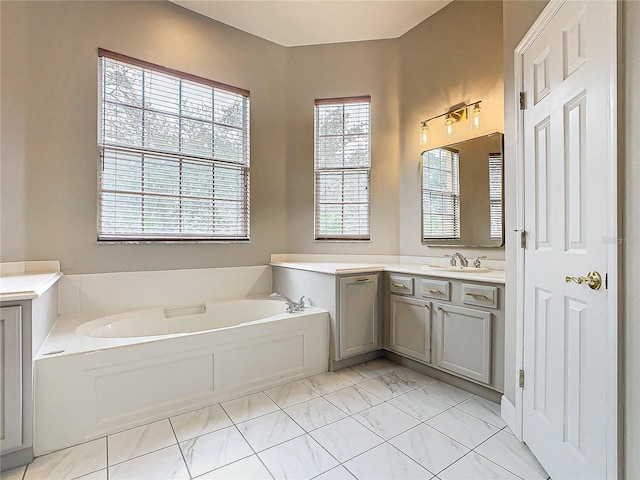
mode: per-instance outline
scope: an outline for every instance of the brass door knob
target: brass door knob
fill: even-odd
[[[600,274],[595,271],[591,271],[585,276],[581,276],[577,277],[573,276],[566,276],[565,279],[566,283],[574,282],[578,284],[586,283],[591,289],[596,290],[600,289],[602,282],[602,278]]]

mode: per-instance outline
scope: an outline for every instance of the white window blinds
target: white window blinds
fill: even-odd
[[[315,240],[370,240],[370,171],[371,165],[370,142],[370,108],[371,98],[368,96],[337,99],[315,100]]]
[[[249,239],[249,92],[201,78],[100,49],[99,128],[100,165],[99,172],[98,239],[102,241],[186,241],[209,240],[240,241]]]
[[[502,173],[503,169],[501,153],[489,153],[489,173],[490,227],[490,238],[502,238],[503,232],[503,182]]]
[[[423,209],[422,228],[423,239],[460,239],[460,209],[459,186],[459,154],[457,150],[446,148],[440,148],[424,152],[422,160],[422,201]]]

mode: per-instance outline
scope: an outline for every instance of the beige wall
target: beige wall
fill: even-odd
[[[0,2],[0,30],[2,34],[0,49],[0,72],[4,72],[0,79],[0,123],[1,127],[0,150],[0,232],[0,259],[26,259],[26,179],[27,171],[25,159],[26,143],[25,139],[24,108],[26,99],[23,93],[25,81],[26,3]]]
[[[81,273],[259,264],[268,262],[270,252],[422,254],[443,254],[443,249],[430,249],[420,244],[417,128],[421,120],[463,100],[483,99],[482,134],[502,130],[502,79],[500,3],[456,1],[399,39],[292,48],[284,48],[164,2],[2,2],[2,243],[0,261],[60,258],[65,273]],[[252,94],[251,244],[149,245],[96,245],[96,111],[97,107],[96,50],[98,46],[249,89]],[[372,95],[371,243],[322,243],[313,241],[313,99],[353,95]],[[490,250],[491,258],[502,258],[502,249]],[[457,134],[453,142],[473,135],[469,132]]]
[[[516,150],[516,127],[517,117],[516,92],[514,68],[514,50],[547,4],[547,0],[537,0],[515,1],[511,0],[503,3],[504,90],[505,96],[504,110],[505,134],[504,140],[505,152],[505,249],[506,271],[505,334],[505,395],[511,403],[515,402],[516,374],[515,341],[516,299],[516,270],[517,250],[519,246],[519,234],[514,231],[516,227],[516,186],[517,182],[515,166]]]
[[[2,261],[29,259],[60,259],[65,273],[81,273],[262,264],[269,262],[269,253],[285,250],[286,49],[188,11],[168,2],[2,2]],[[97,111],[97,67],[96,50],[98,46],[251,90],[252,121],[251,210],[251,244],[147,245],[96,245]]]
[[[454,104],[482,100],[481,129],[473,132],[468,121],[455,126],[453,138],[446,140],[444,134],[444,118],[431,122],[429,131],[431,135],[428,149],[503,130],[502,2],[481,2],[457,0],[420,24],[400,38],[400,148],[399,205],[400,210],[399,251],[401,255],[420,255],[441,256],[452,251],[453,247],[430,247],[422,245],[420,227],[420,156],[419,129],[421,121],[445,112]],[[481,249],[454,248],[469,256],[486,255],[493,259],[503,259],[503,248]]]
[[[621,286],[622,330],[624,338],[621,348],[625,354],[623,362],[625,387],[623,399],[624,409],[624,417],[625,465],[624,478],[640,480],[640,411],[638,407],[640,399],[640,302],[638,298],[640,283],[637,273],[640,268],[640,166],[640,73],[640,2],[628,1],[624,3],[621,26],[623,34],[622,39],[623,46],[620,58],[623,59],[620,79],[624,84],[621,93],[620,110],[622,121],[619,133],[623,141],[619,163],[623,166],[621,174],[622,182],[621,203],[623,207],[623,241],[622,276]]]
[[[373,41],[291,48],[289,52],[287,97],[288,103],[287,180],[287,253],[300,253],[392,254],[397,252],[398,222],[397,184],[399,151],[398,146],[399,118],[398,57],[396,40]],[[313,149],[314,133],[314,99],[353,96],[371,95],[371,139],[371,242],[314,242],[314,153]]]

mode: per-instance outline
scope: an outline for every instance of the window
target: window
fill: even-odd
[[[502,198],[503,194],[502,163],[502,157],[501,153],[489,153],[489,186],[490,216],[490,238],[502,238],[503,232]]]
[[[422,178],[423,230],[422,234],[424,240],[433,239],[460,239],[459,159],[459,152],[454,149],[444,147],[438,149],[434,149],[423,153],[422,164]]]
[[[98,241],[187,241],[210,240],[235,241],[249,240],[249,92],[239,89],[100,49],[99,122],[99,147],[100,153],[98,223]]]
[[[319,100],[315,101],[315,240],[370,240],[369,218],[370,204],[370,106],[371,98],[367,97]]]

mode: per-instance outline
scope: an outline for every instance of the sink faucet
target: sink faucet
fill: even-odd
[[[461,253],[457,252],[453,253],[455,254],[450,255],[446,255],[446,256],[451,258],[450,263],[451,266],[456,266],[456,260],[457,258],[460,262],[460,266],[463,267],[468,267],[468,260]]]
[[[283,293],[275,292],[270,295],[271,298],[282,298],[286,303],[285,309],[286,313],[290,313],[299,311],[304,309],[304,297],[303,295],[297,303],[284,294]]]

